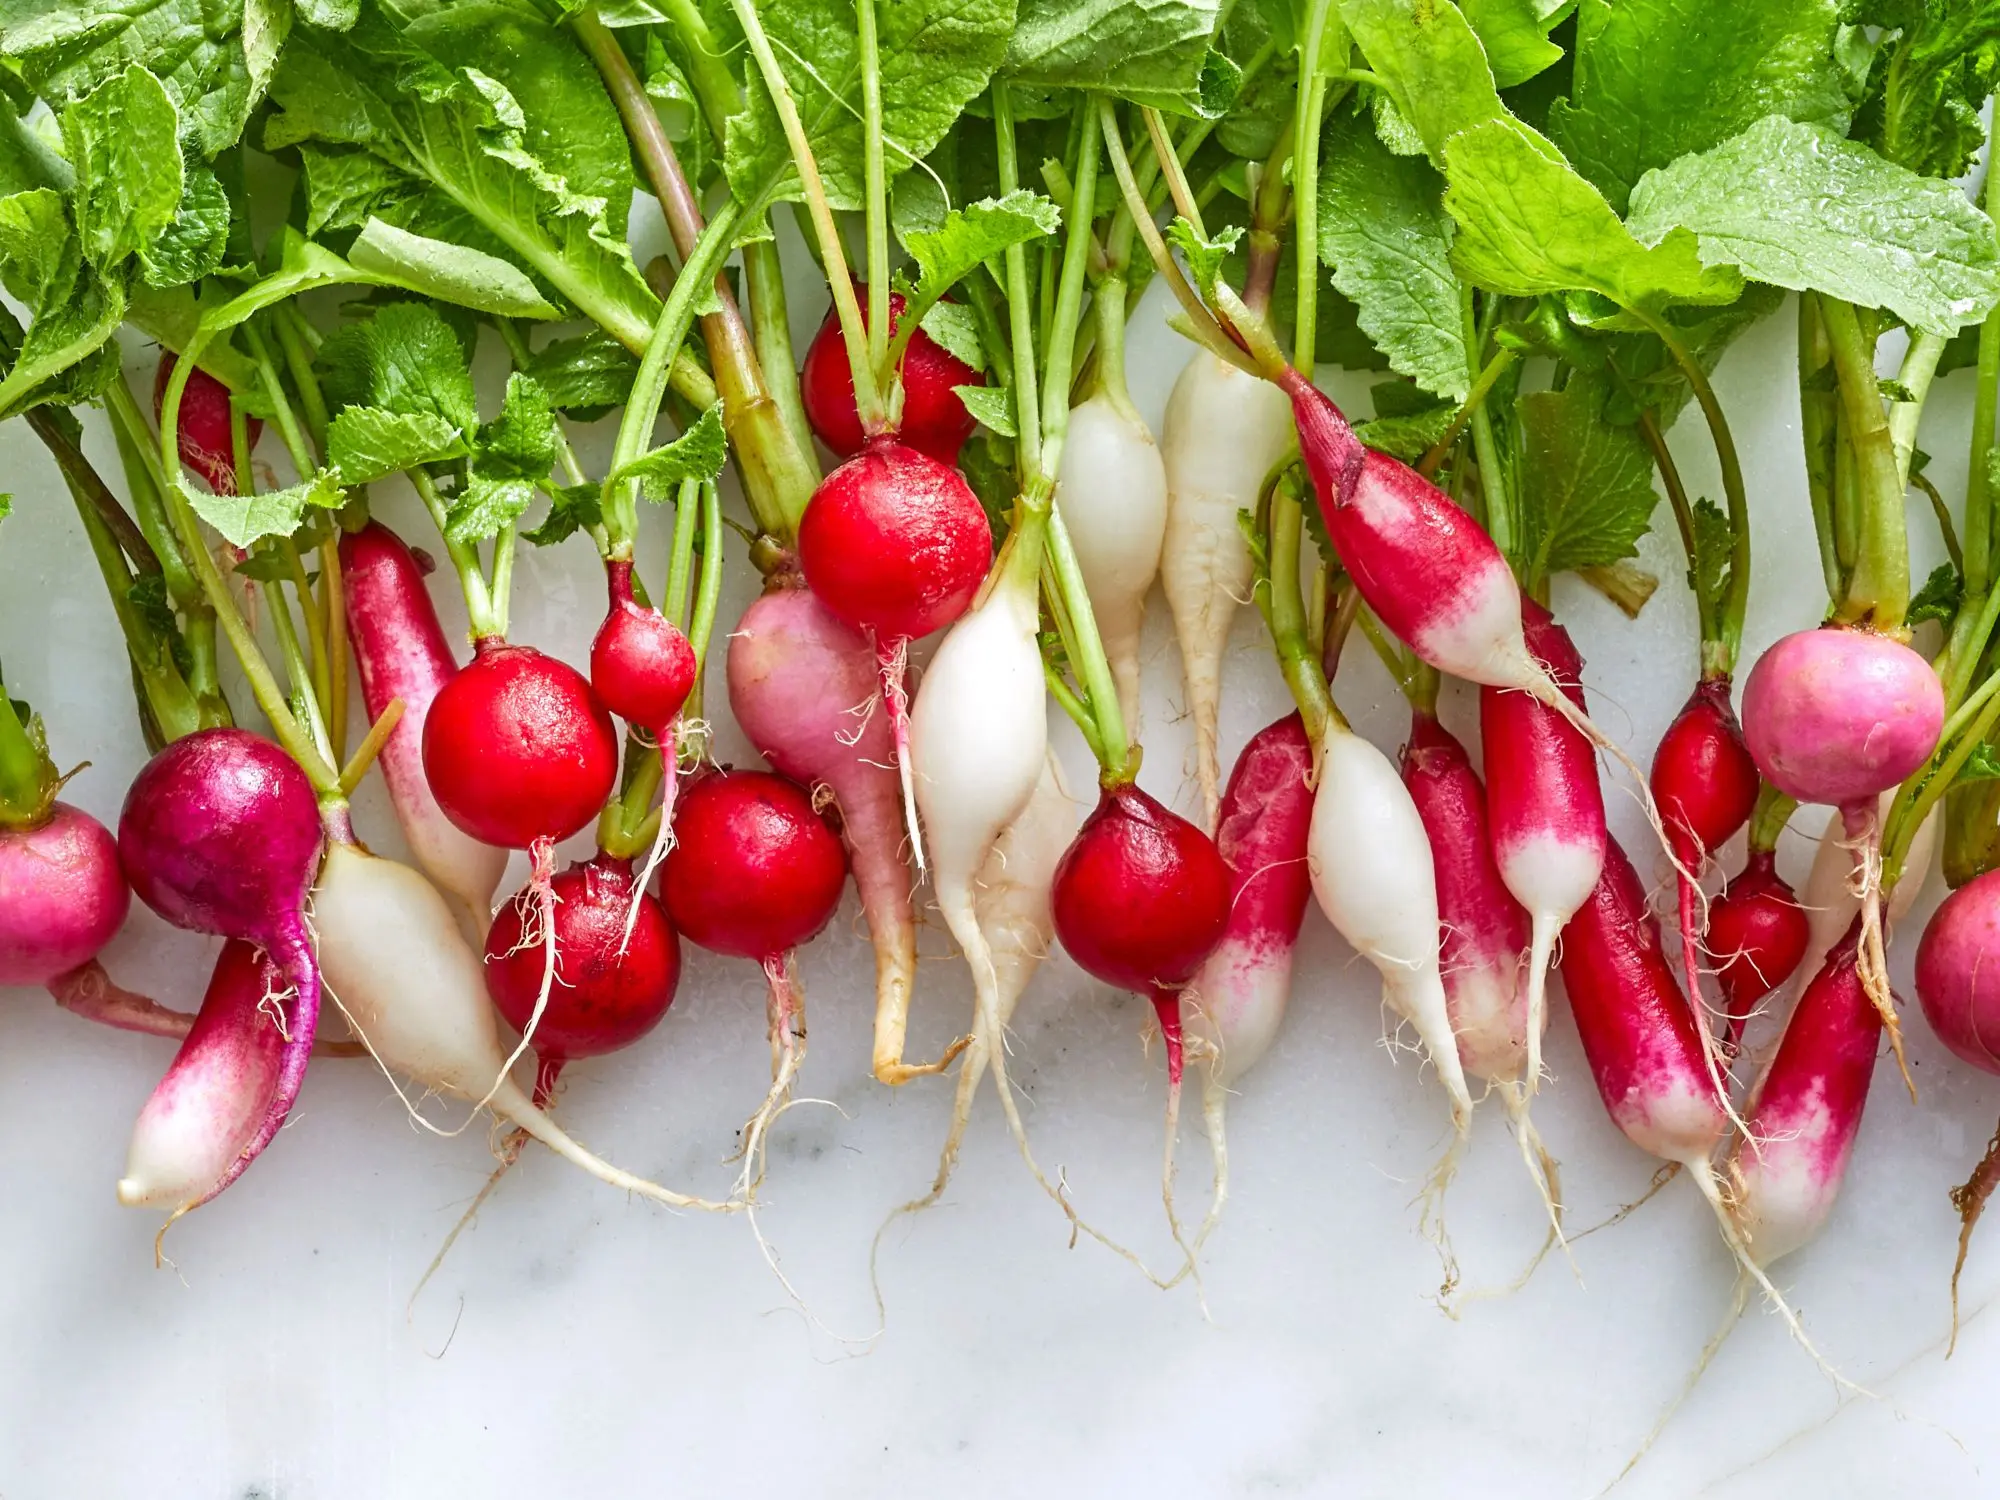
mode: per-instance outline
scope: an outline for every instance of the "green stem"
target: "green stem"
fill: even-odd
[[[275,540],[297,596],[305,623],[311,666],[311,692],[318,705],[330,706],[333,696],[331,658],[324,623],[302,558],[292,538],[284,537]],[[329,762],[337,762],[341,757],[329,754]]]
[[[1052,487],[1060,470],[1060,455],[1067,427],[1073,359],[1091,245],[1100,152],[1094,130],[1089,129],[1088,113],[1081,115],[1083,128],[1078,131],[1079,152],[1074,193],[1074,210],[1068,220],[1054,320],[1047,346],[1046,377],[1042,386],[1041,444],[1038,467],[1030,483],[1044,481]]]
[[[1318,655],[1312,650],[1308,636],[1306,612],[1299,582],[1303,508],[1294,472],[1289,471],[1272,490],[1269,513],[1269,606],[1267,621],[1283,676],[1300,710],[1309,741],[1318,747],[1335,712]]]
[[[1295,215],[1297,292],[1293,349],[1300,367],[1310,375],[1314,365],[1317,342],[1317,298],[1322,269],[1318,263],[1317,228],[1319,142],[1328,81],[1320,63],[1332,0],[1310,0],[1301,41],[1299,99],[1294,121],[1293,163],[1294,201],[1299,208]]]
[[[457,576],[467,605],[469,630],[475,640],[504,636],[506,627],[504,612],[498,608],[476,548],[450,540],[447,533],[448,509],[428,472],[421,469],[411,469],[407,475],[432,518]]]
[[[864,201],[868,284],[867,341],[871,370],[884,389],[891,389],[895,371],[886,364],[889,345],[889,235],[879,51],[874,0],[855,0],[863,111]]]
[[[724,531],[719,490],[712,480],[702,485],[700,501],[703,537],[702,561],[688,636],[697,664],[697,692],[704,675],[707,653],[719,609],[724,569]]]
[[[1007,312],[1014,369],[1014,387],[1019,469],[1024,479],[1042,472],[1040,414],[1031,303],[1029,297],[1025,246],[1015,243],[1003,252]],[[1020,183],[1011,89],[998,80],[991,89],[996,138],[996,159],[1001,197],[1019,188]]]
[[[1911,399],[1892,402],[1888,420],[1899,473],[1906,488],[1915,448],[1915,439],[1923,407],[1947,341],[1941,334],[1921,333],[1911,339],[1897,377],[1897,383],[1908,392]]]
[[[1141,114],[1153,146],[1154,159],[1159,166],[1177,213],[1186,219],[1199,237],[1206,240],[1207,236],[1200,206],[1186,177],[1182,161],[1169,139],[1165,123],[1158,111],[1150,107],[1141,107]]]
[[[313,352],[305,336],[306,324],[295,304],[288,302],[277,305],[272,314],[272,324],[287,371],[297,392],[314,452],[325,453],[329,419],[322,388],[313,365]]]
[[[1130,749],[1115,682],[1090,605],[1080,568],[1058,506],[1051,506],[1046,543],[1046,559],[1057,588],[1065,602],[1074,642],[1070,660],[1086,696],[1087,710],[1096,725],[1096,748],[1100,765],[1107,778],[1125,778],[1130,767]]]
[[[1978,360],[1964,528],[1965,577],[1967,594],[1984,594],[1993,583],[1994,496],[1987,473],[1994,445],[1996,413],[2000,411],[2000,305],[1982,323],[1978,344]],[[2000,172],[1989,167],[1985,188],[1986,207],[1989,213],[2000,212]]]
[[[33,741],[9,700],[4,681],[0,681],[0,826],[34,825],[45,816],[56,779],[52,765]]]
[[[1808,490],[1828,597],[1839,598],[1843,573],[1836,515],[1840,444],[1837,397],[1833,391],[1818,389],[1820,376],[1830,365],[1832,356],[1814,296],[1801,294],[1798,301],[1797,358],[1802,434]]]
[[[701,480],[691,478],[682,482],[676,496],[674,534],[662,610],[668,618],[678,623],[685,621],[693,578],[696,540],[700,532],[702,497]]]
[[[277,637],[290,691],[290,701],[302,709],[305,726],[318,753],[331,765],[335,762],[315,691],[312,670],[300,645],[290,607],[281,584],[274,581],[261,584],[273,630]]]
[[[1521,357],[1512,349],[1503,348],[1496,351],[1481,370],[1463,402],[1439,440],[1423,455],[1416,468],[1427,478],[1433,478],[1444,460],[1497,384]]]
[[[1761,783],[1751,821],[1748,839],[1750,851],[1775,851],[1779,839],[1798,806],[1798,802],[1767,783]]]
[[[124,467],[140,530],[165,579],[169,600],[182,614],[207,607],[199,581],[182,552],[163,498],[167,482],[154,434],[121,375],[106,390],[105,398]]]
[[[713,138],[720,143],[726,136],[729,118],[741,112],[744,98],[727,60],[725,47],[712,30],[698,0],[656,0],[682,41],[688,64],[688,76]]]
[[[1099,282],[1093,290],[1093,310],[1097,330],[1096,351],[1097,388],[1111,406],[1128,420],[1136,423],[1141,421],[1131,397],[1127,380],[1125,349],[1127,317],[1127,287],[1122,275],[1109,275]]]
[[[800,393],[790,329],[787,297],[778,247],[773,239],[752,240],[741,247],[744,278],[748,294],[753,342],[769,395],[797,452],[812,460],[817,451]]]
[[[1874,342],[1863,334],[1854,306],[1830,297],[1820,297],[1820,310],[1829,338],[1840,388],[1844,427],[1852,444],[1859,488],[1860,537],[1855,564],[1843,598],[1837,602],[1835,618],[1843,624],[1865,623],[1877,631],[1894,634],[1902,629],[1909,596],[1908,561],[1903,482],[1873,363]]]
[[[1947,755],[1933,757],[1928,766],[1900,790],[1883,825],[1883,885],[1885,893],[1895,887],[1914,837],[1938,801],[1945,795],[1967,761],[2000,719],[2000,672],[1989,677],[1948,722],[1939,744],[1952,747]]]
[[[241,325],[249,352],[257,368],[266,397],[272,407],[277,426],[300,480],[308,479],[318,471],[317,458],[285,390],[269,348],[253,317]]]
[[[1080,731],[1093,758],[1102,766],[1108,763],[1097,725],[1088,707],[1051,663],[1044,660],[1045,680],[1050,693]]]

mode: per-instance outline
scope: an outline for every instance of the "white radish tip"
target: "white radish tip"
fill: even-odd
[[[116,1186],[116,1192],[119,1203],[126,1207],[147,1207],[147,1192],[144,1182],[130,1177],[120,1179]]]

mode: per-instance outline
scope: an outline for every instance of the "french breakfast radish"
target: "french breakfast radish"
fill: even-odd
[[[1815,974],[1854,916],[1863,909],[1863,895],[1858,889],[1856,851],[1842,811],[1837,808],[1830,812],[1818,842],[1801,901],[1808,918],[1809,936],[1797,971],[1808,978]],[[1887,895],[1882,918],[1891,926],[1905,916],[1918,898],[1937,846],[1942,814],[1935,806],[1913,835],[1903,863],[1907,876]],[[1892,789],[1882,793],[1877,803],[1878,819],[1886,816],[1896,792]]]
[[[916,928],[910,872],[901,854],[903,820],[894,747],[886,715],[873,711],[879,684],[874,652],[861,632],[840,621],[792,574],[779,574],[744,613],[728,641],[727,680],[732,713],[752,744],[779,773],[804,786],[828,788],[840,812],[841,829],[875,954],[876,994],[873,1070],[878,1080],[891,1086],[943,1070],[965,1043],[957,1042],[932,1064],[907,1063],[904,1054],[916,962]]]
[[[237,494],[237,478],[233,447],[230,391],[220,381],[198,367],[189,374],[180,404],[177,444],[181,461],[196,471],[217,495]],[[172,351],[162,348],[157,365],[153,393],[154,413],[156,420],[178,359]],[[262,420],[251,416],[246,423],[248,444],[253,450],[262,432]]]
[[[956,357],[920,329],[912,334],[899,369],[903,396],[898,433],[903,442],[943,464],[952,465],[977,424],[954,387],[986,384],[984,375]],[[858,454],[866,442],[837,311],[831,308],[809,347],[800,376],[800,392],[808,422],[821,441],[843,460]],[[902,317],[906,299],[893,291],[889,297],[889,329],[893,337]],[[865,286],[855,286],[865,321],[868,301]]]
[[[1197,772],[1206,819],[1212,826],[1219,812],[1221,777],[1218,744],[1222,655],[1237,606],[1248,601],[1255,567],[1237,517],[1256,508],[1259,489],[1292,440],[1292,419],[1282,392],[1204,350],[1191,356],[1172,389],[1163,421],[1160,448],[1168,492],[1168,512],[1160,563],[1160,578],[1173,616],[1196,738]]]
[[[349,637],[370,721],[380,718],[393,700],[401,699],[404,710],[377,758],[400,826],[415,862],[445,893],[463,903],[482,936],[490,922],[493,899],[506,864],[506,852],[463,831],[444,814],[423,770],[424,729],[434,700],[460,670],[424,582],[424,568],[399,536],[373,520],[360,530],[342,535],[340,553]]]
[[[1497,868],[1506,887],[1529,915],[1531,936],[1526,995],[1524,1084],[1530,1095],[1540,1088],[1542,1037],[1546,1022],[1546,986],[1553,948],[1563,926],[1588,897],[1602,871],[1607,837],[1603,801],[1593,747],[1575,724],[1527,692],[1488,685],[1480,689],[1480,713],[1491,843]],[[1536,601],[1522,598],[1523,632],[1529,649],[1580,714],[1587,713],[1581,685],[1582,660],[1564,628]]]

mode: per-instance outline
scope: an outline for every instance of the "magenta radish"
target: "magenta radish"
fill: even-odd
[[[1944,691],[1929,663],[1900,641],[1864,629],[1829,626],[1787,635],[1761,655],[1746,681],[1743,718],[1747,743],[1760,771],[1777,789],[1800,802],[1830,804],[1839,810],[1846,838],[1854,850],[1861,894],[1860,976],[1887,1029],[1905,1079],[1914,1097],[1887,977],[1881,882],[1881,825],[1876,798],[1920,769],[1935,749],[1945,721]]]
[[[221,382],[198,367],[189,374],[180,402],[177,442],[180,460],[195,470],[215,493],[228,496],[238,493],[232,434],[230,392]],[[153,397],[156,420],[178,359],[172,351],[162,349],[156,370]],[[249,447],[254,448],[261,434],[263,423],[253,416],[246,421]]]
[[[286,1038],[269,1003],[286,988],[286,980],[265,955],[249,943],[232,939],[220,951],[202,1005],[172,1063],[135,1122],[123,1175],[116,1187],[121,1204],[172,1209],[200,1200],[252,1143],[272,1106],[283,1065]]]
[[[673,1001],[681,969],[679,942],[660,902],[636,882],[630,861],[601,854],[558,873],[551,883],[555,907],[557,979],[536,1033],[535,1047],[539,1061],[533,1098],[545,1108],[563,1068],[571,1061],[608,1054],[638,1042],[659,1024]],[[537,946],[527,939],[536,916],[532,901],[518,897],[503,905],[485,939],[485,983],[496,1009],[515,1030],[525,1030],[540,993],[543,963]]]
[[[904,443],[943,464],[956,464],[960,449],[977,425],[955,387],[985,384],[985,377],[919,330],[913,332],[899,368],[903,395],[898,434]],[[810,345],[800,374],[800,392],[808,422],[821,441],[843,460],[860,453],[866,440],[837,311],[831,309]],[[889,294],[889,332],[895,335],[906,303],[900,292]],[[866,287],[855,285],[865,319]]]
[[[1212,824],[1218,815],[1221,779],[1218,746],[1222,655],[1237,607],[1249,598],[1254,566],[1237,517],[1255,509],[1261,484],[1292,441],[1292,420],[1282,391],[1202,350],[1191,357],[1176,381],[1164,416],[1160,449],[1168,491],[1168,511],[1160,562],[1160,578],[1174,620],[1196,740],[1197,770],[1206,818]]]
[[[321,975],[302,912],[321,859],[322,822],[311,784],[296,763],[271,743],[238,729],[198,730],[164,749],[140,772],[128,792],[119,825],[119,856],[135,894],[175,927],[242,940],[267,954],[285,986],[268,1001],[285,1015],[279,1078],[258,1128],[220,1177],[179,1206],[183,1211],[208,1201],[238,1178],[281,1128],[299,1091],[314,1040],[320,1003]]]
[[[34,821],[11,827],[0,818],[0,985],[47,986],[93,959],[118,932],[130,908],[130,892],[119,863],[117,843],[101,823],[79,809],[54,801]]]
[[[1490,833],[1496,866],[1509,891],[1528,913],[1531,926],[1525,1021],[1525,1086],[1530,1095],[1540,1088],[1542,1035],[1546,1024],[1546,987],[1553,946],[1564,924],[1589,896],[1602,871],[1607,837],[1603,802],[1593,747],[1576,725],[1527,692],[1482,686],[1480,702]],[[1583,663],[1566,631],[1535,600],[1521,600],[1526,645],[1580,715],[1587,713],[1580,681]]]
[[[750,741],[777,771],[804,786],[827,788],[833,794],[876,961],[875,1077],[889,1086],[941,1071],[964,1044],[958,1042],[934,1063],[906,1063],[903,1056],[916,966],[916,929],[909,870],[902,857],[903,820],[893,742],[886,717],[871,707],[879,688],[874,652],[863,634],[842,622],[795,580],[777,580],[747,609],[729,639],[727,670],[731,710]]]
[[[1126,726],[1136,735],[1139,707],[1139,641],[1146,599],[1159,572],[1168,518],[1167,478],[1159,447],[1128,401],[1100,392],[1070,410],[1059,479],[1062,516],[1081,570],[1103,646],[1114,673]]]
[[[395,699],[403,702],[403,713],[380,751],[379,761],[400,826],[417,865],[447,894],[463,903],[482,936],[489,922],[493,899],[506,863],[505,851],[462,832],[442,811],[422,767],[424,731],[432,703],[459,670],[429,595],[417,558],[395,533],[376,521],[366,526],[341,538],[340,551],[349,635],[370,720],[378,719]]]
[[[1729,1165],[1735,1214],[1751,1253],[1765,1267],[1814,1239],[1834,1205],[1861,1120],[1883,1030],[1880,1016],[1864,991],[1858,970],[1859,916],[1805,988],[1786,1025],[1784,1034],[1756,1086],[1748,1112],[1749,1138],[1736,1144]]]
[[[1753,848],[1743,870],[1733,877],[1709,908],[1707,942],[1727,1011],[1726,1045],[1733,1051],[1738,1045],[1747,1020],[1766,997],[1788,982],[1806,954],[1810,929],[1809,919],[1789,885],[1776,872],[1773,851]]]
[[[773,1080],[766,1099],[744,1128],[742,1192],[751,1201],[762,1176],[764,1135],[786,1103],[805,1054],[805,1004],[794,973],[793,950],[819,933],[832,918],[848,873],[844,850],[804,789],[780,776],[751,771],[724,771],[695,779],[682,798],[676,844],[666,861],[661,881],[665,907],[675,928],[691,942],[715,952],[757,960],[765,974]]]
[[[909,644],[957,620],[971,604],[992,558],[992,529],[976,496],[957,471],[883,433],[820,483],[799,525],[798,557],[807,584],[835,617],[873,637],[904,794],[906,819],[919,872],[924,860],[910,761],[906,665]]]

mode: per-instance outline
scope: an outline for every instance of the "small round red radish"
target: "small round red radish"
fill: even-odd
[[[178,413],[177,444],[181,461],[196,471],[216,494],[234,495],[237,491],[229,389],[198,366],[189,376]],[[156,421],[178,357],[171,351],[162,348],[152,393]],[[251,416],[247,422],[247,443],[253,450],[262,432],[262,420]]]
[[[95,817],[57,801],[33,827],[0,828],[0,985],[42,986],[95,957],[119,930],[129,910],[130,894],[113,837]]]
[[[1731,880],[1709,909],[1707,946],[1713,956],[1728,1015],[1727,1042],[1732,1049],[1739,1043],[1744,1026],[1758,1004],[1788,981],[1805,956],[1811,924],[1790,886],[1776,873],[1774,853],[1753,848],[1744,869]]]
[[[447,817],[466,834],[498,847],[528,849],[540,840],[559,841],[585,828],[596,816],[613,790],[619,762],[618,738],[609,715],[579,672],[539,651],[490,638],[477,642],[474,659],[437,695],[424,729],[423,756],[426,775]]]
[[[1938,907],[1923,933],[1916,955],[1915,982],[1923,1013],[1938,1038],[1960,1059],[1983,1071],[2000,1075],[2000,872],[1989,872],[1959,888]]]
[[[1650,782],[1677,859],[1692,873],[1699,874],[1710,857],[1750,819],[1759,789],[1759,775],[1730,702],[1730,679],[1724,676],[1704,678],[1663,736],[1654,756]]]
[[[1760,657],[1746,680],[1743,719],[1746,743],[1761,773],[1781,791],[1803,803],[1830,804],[1844,809],[1863,804],[1913,774],[1934,750],[1946,716],[1942,686],[1929,664],[1905,644],[1864,630],[1824,627],[1784,636]]]
[[[679,941],[658,899],[636,886],[630,862],[601,854],[558,873],[551,882],[555,901],[556,985],[534,1034],[539,1063],[535,1102],[545,1104],[566,1062],[610,1053],[639,1041],[661,1021],[673,1001],[681,968]],[[502,905],[486,938],[485,985],[499,1013],[518,1031],[526,1031],[541,991],[544,963],[538,945],[527,934],[537,916],[532,901],[518,897]],[[637,918],[629,917],[637,897]]]
[[[684,632],[657,609],[638,605],[632,594],[630,561],[613,561],[605,564],[611,605],[593,641],[590,658],[590,685],[605,709],[663,740],[692,691],[698,671],[694,651]]]
[[[984,375],[950,353],[920,329],[911,336],[900,370],[904,398],[898,432],[904,442],[942,463],[952,465],[976,424],[954,386],[986,384]],[[844,460],[862,451],[866,439],[858,413],[852,373],[836,311],[830,310],[807,352],[801,375],[801,394],[808,421],[821,441]],[[890,293],[890,336],[896,332],[906,301],[899,293]],[[857,296],[865,321],[868,300],[865,287],[857,284]]]

